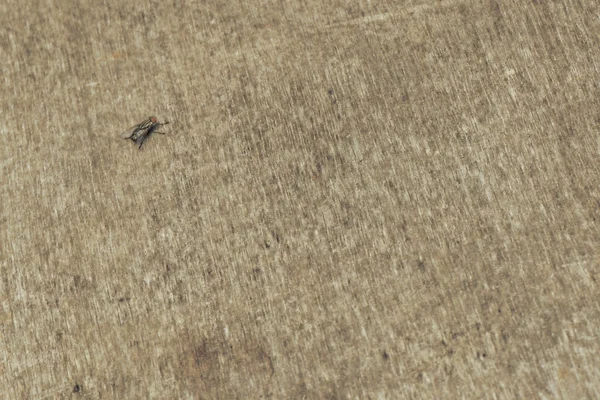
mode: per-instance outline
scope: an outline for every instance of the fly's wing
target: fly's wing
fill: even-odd
[[[132,137],[136,144],[140,149],[151,136],[152,136],[159,124],[155,123],[152,123],[152,124],[143,130],[138,133],[134,134],[137,136]]]
[[[141,136],[144,136],[148,132],[152,125],[152,120],[148,119],[127,129],[120,134],[121,138],[126,139],[132,138],[134,141]]]
[[[120,135],[121,138],[126,139],[130,138],[134,133],[138,127],[139,125],[139,124],[131,127],[122,132]]]
[[[151,133],[150,129],[146,129],[145,131],[138,136],[137,137],[135,140],[135,144],[141,149],[142,146],[146,140],[150,137],[150,133]]]

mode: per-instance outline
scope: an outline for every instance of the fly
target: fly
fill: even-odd
[[[131,139],[138,147],[140,149],[146,140],[154,133],[165,134],[165,132],[161,132],[157,131],[158,127],[165,125],[169,123],[169,121],[162,123],[158,122],[157,117],[151,116],[146,120],[128,129],[121,134],[121,137],[125,139]]]

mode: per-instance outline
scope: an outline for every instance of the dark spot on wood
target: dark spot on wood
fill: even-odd
[[[73,388],[73,393],[77,393],[81,391],[82,389],[81,384],[80,386],[77,382]]]
[[[211,353],[207,347],[207,346],[206,342],[203,342],[201,346],[196,347],[193,351],[193,356],[194,362],[196,367],[198,367],[207,359],[211,358]]]
[[[337,104],[337,100],[333,89],[329,89],[328,92],[328,94],[333,105]],[[338,112],[338,119],[341,118]]]
[[[262,272],[262,270],[258,267],[256,267],[252,269],[250,279],[253,281],[257,281],[260,279]]]
[[[383,360],[387,361],[388,359],[389,361],[389,353],[388,355],[387,351],[384,350],[382,353],[382,356]]]
[[[454,332],[456,333],[452,333],[452,339],[455,340],[460,337],[463,336],[463,332]]]
[[[264,349],[260,349],[258,357],[261,362],[265,360],[267,360],[271,373],[270,376],[273,376],[275,372],[274,365],[272,358]]]

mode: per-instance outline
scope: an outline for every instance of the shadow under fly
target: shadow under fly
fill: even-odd
[[[165,134],[165,132],[160,132],[156,129],[164,125],[169,124],[169,121],[162,123],[158,122],[157,117],[152,116],[147,119],[136,125],[129,128],[122,133],[121,137],[125,139],[130,139],[141,149],[146,140],[154,133]]]

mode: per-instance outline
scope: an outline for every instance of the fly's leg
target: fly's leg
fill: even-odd
[[[148,139],[149,135],[148,134],[146,135],[142,138],[138,148],[141,150],[142,147],[145,141]]]
[[[163,126],[169,124],[169,121],[168,121],[164,123],[157,124],[157,128],[159,126]],[[167,133],[164,132],[154,131],[156,133],[163,134],[163,135]]]

